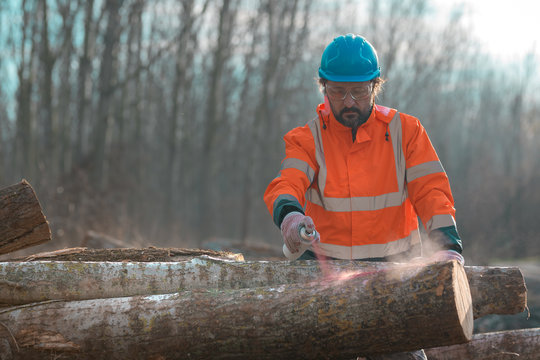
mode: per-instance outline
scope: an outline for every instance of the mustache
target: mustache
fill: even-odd
[[[343,108],[340,112],[340,116],[343,116],[345,112],[354,112],[358,114],[359,115],[361,115],[361,113],[359,109],[355,107],[350,107],[352,108]]]

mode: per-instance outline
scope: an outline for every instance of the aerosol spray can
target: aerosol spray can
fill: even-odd
[[[314,243],[317,238],[317,233],[315,229],[313,232],[308,232],[305,227],[300,227],[300,234],[302,239],[300,247],[298,251],[299,252],[291,253],[285,244],[283,246],[283,252],[286,257],[290,260],[295,260],[299,257]]]

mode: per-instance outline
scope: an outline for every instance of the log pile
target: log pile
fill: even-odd
[[[243,255],[209,250],[161,249],[151,247],[146,249],[66,249],[0,262],[0,324],[0,359],[40,359],[44,358],[87,359],[105,358],[118,359],[220,358],[259,359],[350,359],[359,356],[432,348],[434,359],[446,359],[447,350],[467,355],[479,336],[472,337],[473,319],[490,314],[509,314],[521,312],[526,306],[526,290],[523,278],[518,268],[464,267],[453,261],[428,264],[412,264],[327,261],[322,271],[320,263],[313,261],[244,261]],[[27,246],[32,242],[19,235],[8,240],[12,249],[18,248],[17,242]],[[536,335],[520,336],[527,345],[537,340]],[[0,245],[8,243],[7,232],[0,233]],[[515,346],[507,351],[520,352]]]
[[[213,289],[237,289],[313,282],[324,276],[317,261],[274,261],[270,262],[256,261],[245,261],[237,255],[206,250],[191,251],[179,249],[151,249],[117,249],[111,250],[73,249],[27,257],[22,261],[0,263],[0,293],[0,303],[14,305],[50,300],[74,300],[174,293],[182,290]],[[497,267],[465,266],[465,271],[469,284],[472,298],[474,319],[493,314],[515,314],[524,311],[526,304],[526,289],[523,276],[517,267]],[[381,271],[392,271],[399,265],[388,263],[328,261],[326,265],[327,271],[334,274]],[[123,253],[135,261],[117,261]],[[112,261],[104,261],[108,252]],[[44,260],[56,259],[53,262]]]
[[[516,268],[462,267],[453,262],[425,265],[330,261],[326,267],[334,274],[349,274],[349,278],[325,279],[316,261],[245,262],[236,260],[231,254],[202,251],[151,248],[127,251],[139,261],[147,250],[152,261],[92,262],[92,256],[103,257],[103,251],[72,249],[0,263],[0,302],[11,306],[0,312],[0,323],[10,325],[0,329],[0,343],[18,358],[39,358],[51,352],[70,358],[93,358],[137,353],[141,359],[160,354],[167,358],[189,353],[192,358],[206,358],[218,353],[225,358],[272,358],[276,356],[287,358],[349,358],[369,353],[400,351],[422,347],[436,347],[469,341],[472,330],[472,312],[477,317],[493,313],[518,313],[526,306],[526,291],[521,273]],[[85,261],[45,261],[42,258],[62,258],[74,256]],[[470,292],[479,300],[459,297]],[[175,261],[153,261],[166,259],[171,254]],[[111,257],[124,249],[113,249]]]
[[[222,290],[212,289],[188,290],[171,294],[74,301],[56,301],[29,307],[24,306],[0,313],[0,323],[9,324],[9,333],[17,340],[19,351],[27,359],[42,358],[45,350],[70,355],[78,359],[113,358],[119,354],[133,358],[148,358],[159,355],[168,358],[179,358],[188,355],[193,358],[210,358],[217,353],[223,358],[273,359],[277,356],[288,359],[305,358],[349,359],[357,355],[412,350],[428,346],[439,346],[468,342],[472,335],[472,307],[468,283],[463,267],[454,262],[423,266],[397,265],[393,270],[359,273],[341,281],[337,287],[334,281]],[[10,340],[9,335],[4,332],[4,342]]]

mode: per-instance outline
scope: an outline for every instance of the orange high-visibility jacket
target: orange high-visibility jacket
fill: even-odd
[[[282,219],[276,219],[276,206],[282,201],[292,201],[299,204],[307,215],[312,217],[321,240],[320,249],[323,255],[343,259],[379,258],[403,253],[420,243],[417,216],[421,219],[428,233],[436,229],[455,225],[455,209],[448,178],[425,130],[417,118],[386,107],[375,105],[369,119],[358,128],[354,142],[351,129],[338,122],[327,104],[322,103],[316,108],[319,116],[304,126],[293,129],[284,136],[286,152],[279,175],[269,185],[264,195],[264,201],[278,226]]]

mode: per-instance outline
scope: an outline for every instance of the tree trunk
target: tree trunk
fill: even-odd
[[[531,360],[535,360],[539,358],[540,350],[540,328],[526,329],[505,331],[479,334],[475,334],[471,342],[464,344],[429,349],[425,350],[427,355],[430,360],[504,360],[508,359]]]
[[[72,159],[72,163],[80,163],[83,157],[85,138],[86,117],[87,109],[87,103],[89,95],[87,92],[90,75],[92,69],[91,62],[92,53],[90,44],[92,40],[92,16],[94,9],[94,0],[86,0],[84,6],[85,6],[84,33],[84,37],[82,47],[82,54],[79,59],[79,63],[77,87],[77,116],[74,159]]]
[[[219,132],[219,123],[225,115],[224,105],[229,96],[224,90],[224,73],[232,51],[232,34],[236,18],[236,10],[237,0],[222,0],[222,4],[219,8],[219,19],[217,24],[218,34],[217,42],[212,52],[212,66],[208,73],[210,74],[204,128],[199,172],[200,176],[198,191],[199,206],[198,215],[199,245],[216,231],[215,227],[214,210],[216,200],[213,196],[213,190],[217,185],[215,171],[216,162],[214,154],[217,136]]]
[[[56,135],[53,129],[53,73],[57,58],[51,49],[50,45],[49,28],[49,9],[46,0],[41,0],[38,5],[41,15],[41,34],[39,55],[42,72],[41,76],[40,101],[39,121],[43,124],[43,132],[42,141],[40,149],[41,155],[44,161],[48,166],[49,174],[57,175],[56,168],[53,157],[56,151],[57,145]]]
[[[38,199],[34,191],[28,182],[24,179],[22,182],[2,189],[0,189],[0,254],[4,254],[46,242],[51,240],[51,231],[43,213]]]
[[[35,138],[33,122],[34,122],[32,111],[32,95],[34,91],[34,83],[36,80],[35,63],[37,48],[36,42],[37,22],[31,14],[37,12],[35,2],[30,2],[30,6],[27,5],[27,1],[23,0],[21,4],[22,16],[23,20],[21,24],[20,33],[22,37],[20,41],[19,65],[17,70],[19,87],[17,91],[17,104],[15,146],[13,168],[17,169],[17,173],[26,176],[31,176],[35,172],[34,165],[34,161],[33,146]]]
[[[104,42],[104,48],[102,52],[98,85],[99,91],[96,124],[94,130],[94,147],[93,160],[95,164],[95,168],[93,176],[94,183],[99,190],[104,190],[108,182],[108,152],[107,148],[108,144],[106,138],[110,127],[111,109],[115,103],[113,98],[117,76],[118,45],[120,40],[121,26],[121,8],[124,3],[120,0],[113,0],[105,2],[104,9],[107,15],[107,26],[103,40]]]
[[[0,343],[9,343],[14,359],[40,359],[49,352],[75,359],[116,358],[210,358],[281,359],[316,358],[349,359],[357,355],[413,350],[421,348],[463,343],[470,340],[473,326],[472,307],[468,283],[463,268],[454,261],[423,266],[405,264],[397,265],[395,271],[357,273],[339,280],[235,290],[201,290],[173,294],[66,302],[56,302],[28,307],[12,308],[0,313],[0,321],[5,329],[0,328]]]
[[[232,289],[249,288],[311,282],[325,278],[317,261],[293,262],[284,261],[266,262],[244,262],[232,261],[229,253],[193,252],[191,257],[175,258],[175,262],[155,262],[161,260],[172,261],[147,253],[150,262],[110,262],[123,260],[118,257],[98,257],[104,263],[88,262],[55,261],[35,262],[10,262],[0,263],[0,274],[4,279],[0,284],[0,304],[15,305],[55,299],[76,300],[170,293],[181,291],[200,289]],[[527,292],[522,274],[518,268],[482,267],[465,267],[473,302],[473,315],[477,318],[492,314],[515,314],[525,310]],[[391,270],[403,265],[363,262],[333,261],[327,263],[328,269],[334,275],[353,272],[380,271]],[[77,252],[63,255],[73,261],[78,257]],[[216,260],[217,255],[226,261]]]

